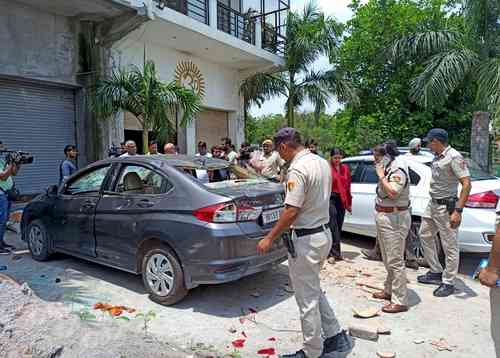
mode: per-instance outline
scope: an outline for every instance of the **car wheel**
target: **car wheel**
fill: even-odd
[[[49,259],[50,255],[50,242],[49,235],[47,231],[45,226],[41,220],[33,220],[28,226],[28,234],[27,239],[30,252],[33,258],[38,261],[45,261]]]
[[[421,225],[421,221],[417,220],[412,220],[410,231],[407,240],[409,240],[409,248],[412,249],[418,262],[420,266],[429,267],[429,266],[424,256],[424,250],[420,238],[419,234]],[[441,245],[440,240],[436,237],[437,244],[438,250],[438,256],[441,263],[444,266],[445,259],[444,252]]]
[[[143,258],[142,263],[142,277],[145,286],[150,295],[150,299],[158,303],[165,305],[172,305],[180,301],[187,295],[188,291],[185,286],[184,281],[184,276],[182,268],[178,259],[171,249],[165,247],[150,249]]]

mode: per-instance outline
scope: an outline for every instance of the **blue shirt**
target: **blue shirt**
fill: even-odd
[[[61,182],[66,178],[70,176],[77,171],[77,168],[73,161],[67,159],[62,162],[62,163],[60,167],[60,179],[59,183],[63,183]]]

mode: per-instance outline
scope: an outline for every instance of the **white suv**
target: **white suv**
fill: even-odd
[[[469,252],[488,253],[491,248],[491,241],[495,233],[495,210],[500,194],[500,179],[490,175],[481,170],[476,163],[466,158],[471,172],[472,187],[470,195],[463,212],[463,219],[458,234],[459,245],[462,252]],[[343,231],[354,233],[371,237],[376,237],[376,232],[374,216],[375,189],[378,181],[374,166],[374,160],[371,154],[343,159],[343,163],[349,165],[352,176],[352,193],[353,199],[352,214],[346,213]],[[433,158],[429,155],[409,156],[402,154],[407,160],[409,168],[412,223],[412,234],[417,235],[420,225],[421,217],[430,199],[429,193],[431,174],[430,164]],[[421,248],[418,244],[416,248],[418,257],[422,255]]]

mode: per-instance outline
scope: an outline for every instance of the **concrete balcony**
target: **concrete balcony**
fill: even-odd
[[[181,52],[208,60],[238,70],[250,70],[279,65],[283,64],[283,58],[278,55],[280,51],[273,51],[263,43],[263,37],[270,32],[263,31],[261,18],[252,14],[243,14],[235,10],[218,0],[154,0],[156,20],[148,23],[148,34],[154,42],[160,45],[175,49]]]

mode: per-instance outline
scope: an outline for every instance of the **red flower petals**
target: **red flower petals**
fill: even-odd
[[[257,354],[261,355],[270,356],[275,355],[276,353],[274,348],[265,348],[267,349],[262,349],[257,352]]]
[[[243,339],[240,339],[233,341],[232,344],[235,348],[243,348],[245,343],[245,340]]]

